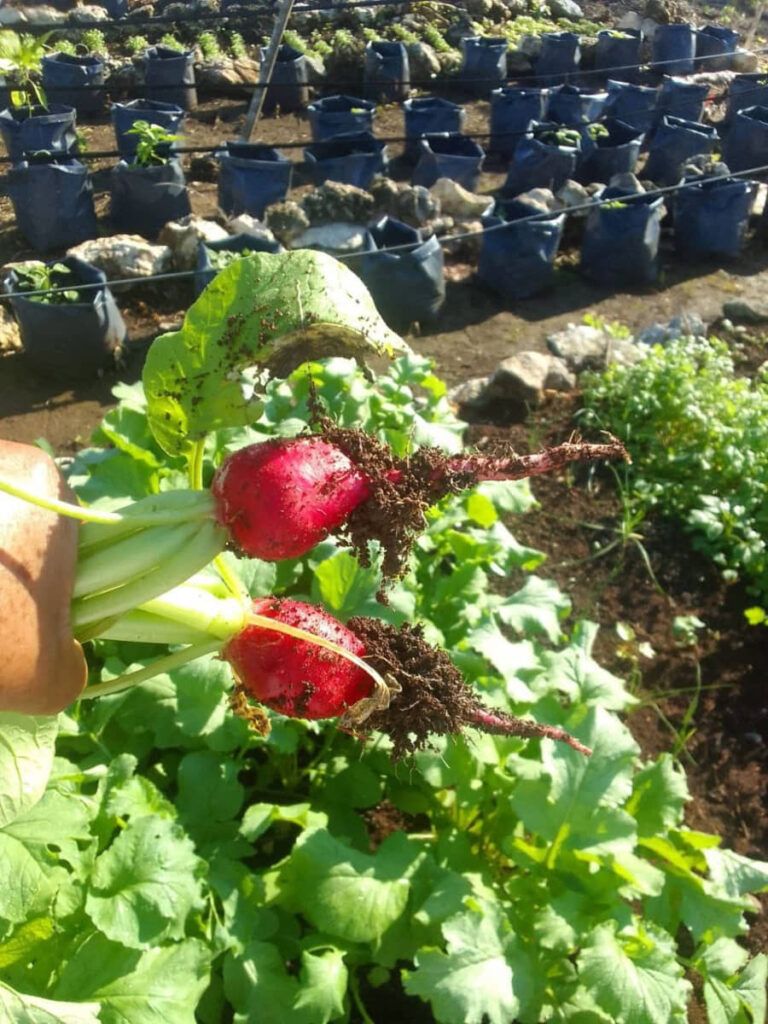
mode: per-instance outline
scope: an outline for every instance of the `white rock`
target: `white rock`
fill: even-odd
[[[228,231],[215,222],[191,214],[179,220],[167,223],[163,228],[158,238],[158,244],[167,246],[171,249],[173,265],[178,270],[195,269],[199,242],[216,242],[230,237]]]
[[[730,57],[731,68],[736,72],[740,74],[754,72],[758,70],[759,62],[757,55],[750,51],[739,49]]]
[[[21,339],[18,325],[7,303],[4,302],[0,304],[0,353],[18,350],[21,348]]]
[[[536,407],[542,403],[548,374],[550,369],[550,355],[536,351],[522,351],[501,362],[491,376],[486,391],[487,400]]]
[[[66,21],[68,17],[66,13],[50,6],[44,5],[45,6],[27,7],[24,10],[25,20],[29,23],[62,23]]]
[[[368,241],[368,233],[364,226],[342,222],[318,226],[310,228],[290,243],[292,249],[310,248],[339,253],[346,252],[357,252],[365,249]]]
[[[585,204],[592,204],[596,201],[595,197],[590,194],[584,186],[573,180],[567,180],[556,194],[556,200],[559,205],[563,207],[573,207],[582,206]],[[577,218],[586,217],[589,211],[586,209],[576,211],[571,215]]]
[[[640,30],[643,23],[643,18],[638,12],[632,11],[627,11],[618,21],[616,27],[621,30],[623,29]]]
[[[81,5],[73,9],[69,14],[67,19],[69,23],[79,24],[104,21],[108,20],[110,16],[106,9],[99,5],[92,4],[90,5]]]
[[[251,88],[259,82],[259,63],[249,58],[239,58],[237,59],[224,59],[209,63],[205,63],[200,67],[196,69],[196,79],[199,86],[216,89],[247,87]]]
[[[490,377],[477,377],[464,382],[448,391],[447,398],[452,404],[469,412],[473,410],[480,410],[486,403],[486,391]]]
[[[448,178],[439,178],[429,190],[431,195],[439,201],[441,212],[447,215],[460,218],[475,218],[490,212],[495,202],[492,197],[477,195],[463,188],[458,182]]]
[[[546,340],[548,347],[553,354],[563,360],[569,369],[577,374],[587,369],[600,370],[605,367],[608,345],[612,340],[606,331],[590,326],[571,323],[563,330],[548,336]]]
[[[515,197],[517,201],[524,203],[532,207],[535,211],[545,213],[558,211],[560,205],[551,190],[544,188],[534,188]]]
[[[648,18],[644,18],[641,23],[640,29],[644,40],[651,43],[658,27],[658,23],[654,19]]]
[[[151,244],[140,236],[124,235],[115,235],[110,237],[88,240],[68,250],[67,255],[75,256],[96,266],[104,272],[108,279],[127,278],[138,278],[171,271],[172,255],[169,246]],[[121,290],[120,285],[112,289],[116,291]]]
[[[265,241],[274,242],[275,238],[274,234],[262,222],[247,214],[241,214],[236,217],[231,218],[227,223],[227,229],[230,234],[246,234]]]
[[[548,6],[553,17],[558,18],[582,19],[584,15],[582,8],[573,0],[548,0]]]
[[[565,361],[553,355],[549,355],[549,367],[544,384],[545,389],[559,391],[568,391],[573,390],[576,386],[576,376],[569,370]]]
[[[622,189],[628,192],[641,193],[644,191],[643,187],[639,179],[631,172],[625,172],[614,175],[610,180],[609,187]]]

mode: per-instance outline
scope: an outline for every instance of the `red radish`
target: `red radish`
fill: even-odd
[[[247,626],[224,646],[221,656],[230,663],[239,680],[241,691],[286,716],[312,719],[338,717],[344,727],[356,732],[378,729],[391,736],[395,758],[427,745],[431,734],[458,734],[466,727],[474,727],[493,734],[561,740],[582,753],[591,752],[563,729],[520,719],[484,706],[444,652],[426,644],[418,628],[403,626],[398,629],[378,619],[354,618],[346,627],[317,606],[289,599],[266,598],[253,601],[252,613],[312,633],[362,659],[386,680],[388,692],[380,692],[370,675],[363,668],[335,653],[304,640],[271,630],[262,623]]]
[[[572,461],[627,457],[626,449],[613,439],[604,444],[565,443],[533,455],[461,455],[449,457],[437,449],[423,447],[407,459],[397,459],[389,448],[359,431],[330,428],[321,436],[271,440],[241,449],[228,457],[216,473],[212,486],[218,522],[226,527],[244,554],[270,561],[302,556],[334,530],[342,530],[363,561],[367,558],[368,540],[379,539],[385,551],[384,574],[391,576],[402,572],[413,536],[423,528],[425,509],[450,493],[456,493],[485,480],[515,480],[560,469]]]
[[[261,703],[287,716],[311,719],[338,717],[371,693],[374,687],[372,678],[356,665],[332,652],[285,634],[269,631],[260,626],[250,625],[228,642],[221,655],[229,662],[248,693]],[[252,608],[254,613],[312,633],[332,642],[360,658],[365,654],[364,645],[353,633],[322,609],[303,602],[287,599],[266,598],[253,601]]]

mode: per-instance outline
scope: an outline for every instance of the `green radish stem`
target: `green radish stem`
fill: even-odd
[[[76,637],[79,628],[102,619],[108,619],[122,614],[141,605],[183,582],[218,555],[223,549],[227,538],[224,530],[211,521],[205,521],[199,527],[194,537],[177,552],[143,575],[128,580],[125,584],[107,592],[77,599],[72,604],[72,623]]]
[[[211,634],[170,620],[160,615],[154,614],[146,610],[147,605],[140,609],[135,609],[116,619],[105,623],[93,636],[102,639],[139,643],[149,643],[172,646],[197,644],[211,641]]]
[[[114,694],[149,680],[159,675],[181,667],[190,662],[220,649],[221,643],[218,639],[185,647],[154,662],[142,669],[121,675],[113,680],[87,687],[80,695],[79,700],[86,700]]]
[[[143,604],[140,610],[170,622],[177,626],[182,626],[221,640],[226,641],[244,628],[248,621],[250,599],[219,598],[202,589],[187,585],[180,585]]]
[[[161,564],[192,540],[200,528],[199,522],[146,529],[128,536],[105,548],[100,548],[79,558],[73,594],[75,599],[111,589],[125,583],[129,579],[143,575]]]

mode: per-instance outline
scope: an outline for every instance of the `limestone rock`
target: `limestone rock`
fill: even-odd
[[[756,72],[759,67],[759,60],[756,54],[750,51],[739,49],[730,57],[730,65],[733,70],[739,74]]]
[[[88,24],[92,22],[99,22],[109,20],[110,15],[104,7],[97,5],[81,5],[70,11],[66,21],[71,24]]]
[[[261,240],[271,242],[275,242],[275,237],[271,230],[263,223],[250,215],[246,214],[241,214],[230,219],[227,223],[227,229],[230,234],[243,234],[250,235]]]
[[[167,245],[151,244],[140,236],[123,234],[88,240],[68,250],[67,255],[75,256],[101,269],[109,279],[128,278],[139,278],[172,270],[172,253]],[[112,291],[119,291],[121,286],[116,286]]]
[[[291,242],[291,249],[317,249],[334,254],[339,254],[364,251],[368,246],[370,237],[365,227],[359,224],[345,223],[334,223],[312,227]]]
[[[532,212],[545,213],[556,212],[559,208],[560,204],[550,189],[544,188],[536,188],[520,194],[516,197],[516,201],[524,203],[532,208]]]
[[[454,180],[447,178],[439,178],[429,190],[431,196],[439,201],[441,212],[458,218],[476,218],[490,212],[494,204],[494,198],[475,194],[467,190]]]
[[[482,232],[484,227],[481,220],[462,220],[454,223],[449,234],[466,235],[470,236],[456,240],[444,243],[443,247],[445,252],[474,265],[479,258],[483,237]]]
[[[302,234],[310,225],[309,219],[300,205],[290,199],[283,202],[274,204],[267,208],[265,217],[267,227],[282,244],[288,246],[292,240]]]
[[[201,87],[217,90],[245,88],[251,89],[259,82],[259,66],[258,62],[249,58],[225,59],[203,64],[196,68],[196,83]]]
[[[7,303],[0,303],[0,354],[6,352],[15,351],[21,348],[21,339],[18,325]]]
[[[24,20],[30,24],[49,23],[64,23],[68,17],[66,13],[48,5],[40,5],[32,7],[28,6],[24,8]]]
[[[371,194],[354,186],[330,181],[315,189],[304,197],[301,205],[312,226],[336,222],[359,223],[367,221],[373,213],[374,201]]]
[[[420,41],[412,43],[408,43],[406,47],[409,59],[411,77],[416,81],[424,81],[441,74],[442,68],[436,52],[431,46],[426,43]]]
[[[577,20],[584,18],[584,13],[581,7],[573,0],[548,0],[548,6],[553,17],[558,18],[565,18]]]
[[[612,340],[607,332],[594,327],[585,325],[569,324],[565,329],[548,336],[546,342],[552,354],[563,360],[569,369],[575,373],[579,373],[585,370],[600,370],[604,368],[609,344]]]
[[[159,234],[158,243],[167,246],[171,249],[173,264],[176,270],[195,269],[199,242],[213,242],[220,241],[229,237],[227,230],[215,222],[191,214],[179,220],[167,223]]]
[[[395,205],[394,215],[403,222],[415,227],[422,227],[434,219],[440,212],[439,204],[426,188],[422,186],[405,186],[399,193]]]
[[[731,300],[724,303],[723,308],[723,316],[731,320],[751,324],[760,324],[768,322],[768,301],[761,301],[753,299],[749,301],[742,300]]]
[[[573,390],[576,386],[576,377],[569,369],[564,360],[553,355],[549,357],[549,366],[544,384],[545,389],[565,392]]]
[[[481,411],[487,404],[486,392],[490,377],[477,377],[464,382],[451,389],[447,395],[448,401],[458,408],[460,414],[465,418],[471,418],[472,414]]]
[[[621,16],[616,25],[617,29],[624,30],[640,30],[643,20],[642,15],[635,11],[627,11]]]
[[[594,197],[590,195],[585,186],[573,180],[567,180],[556,194],[555,198],[558,204],[562,207],[582,206],[586,204],[592,204],[596,201]],[[585,218],[589,212],[588,208],[576,211],[569,215],[579,218]]]
[[[641,193],[645,191],[640,181],[634,173],[630,172],[625,172],[614,175],[610,180],[609,187],[622,189],[628,192]]]
[[[551,361],[549,355],[536,351],[522,351],[502,361],[490,377],[486,391],[486,400],[494,402],[501,402],[515,406],[521,405],[533,408],[537,407],[542,403]]]

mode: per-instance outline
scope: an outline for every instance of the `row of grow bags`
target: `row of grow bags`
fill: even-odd
[[[658,277],[661,228],[665,210],[663,197],[610,188],[601,195],[601,205],[596,205],[587,218],[581,249],[580,268],[583,274],[600,284],[613,287],[652,283]],[[498,202],[495,214],[482,218],[486,232],[483,236],[477,271],[478,279],[507,299],[524,299],[545,289],[553,281],[554,265],[565,223],[565,214],[532,215],[530,205],[514,199]],[[692,184],[676,193],[672,205],[675,247],[685,258],[736,257],[742,250],[758,183],[725,177]]]
[[[46,95],[53,102],[74,107],[79,115],[97,114],[102,108],[104,103],[105,64],[95,55],[76,56],[60,52],[44,56],[42,62],[42,85]],[[194,66],[194,54],[159,45],[147,48],[143,60],[146,97],[177,105],[186,111],[197,107]]]

